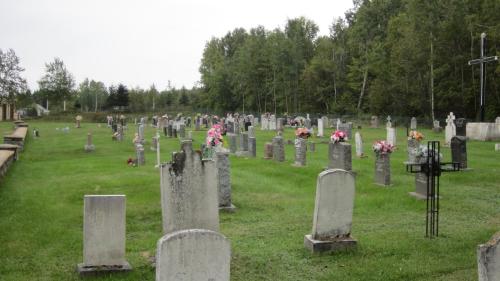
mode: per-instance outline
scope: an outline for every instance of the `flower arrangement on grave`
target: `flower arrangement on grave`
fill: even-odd
[[[139,135],[138,133],[135,133],[135,136],[133,140],[133,144],[136,144],[140,142]]]
[[[395,146],[391,144],[386,141],[382,140],[375,142],[372,147],[373,151],[378,155],[384,155],[389,154],[393,152],[395,148]]]
[[[437,151],[430,149],[427,146],[423,145],[419,145],[418,151],[416,155],[417,158],[423,160],[427,159],[427,158],[429,154],[434,155],[434,156],[436,160],[440,160],[444,157],[443,156],[440,152],[438,155]]]
[[[208,148],[212,148],[220,146],[222,146],[223,142],[222,132],[222,128],[220,124],[215,124],[207,131],[206,144]]]
[[[296,129],[295,134],[298,138],[307,139],[311,136],[311,132],[307,128],[301,127]]]
[[[347,140],[347,134],[343,131],[339,130],[335,130],[337,131],[332,132],[331,137],[331,141],[335,143],[344,142]]]
[[[408,138],[408,140],[410,140],[414,139],[418,141],[419,142],[424,139],[424,135],[421,133],[415,130],[411,130],[413,131],[410,131]]]

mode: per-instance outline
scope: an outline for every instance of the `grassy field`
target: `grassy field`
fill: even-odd
[[[371,145],[374,140],[385,138],[385,129],[361,129],[365,143],[364,148],[368,157],[361,159],[353,157],[353,169],[357,172],[355,204],[352,233],[359,243],[355,251],[334,254],[312,255],[303,247],[303,236],[311,232],[314,203],[316,178],[327,164],[327,144],[317,144],[315,152],[308,152],[307,166],[302,168],[293,167],[293,146],[286,145],[286,162],[280,163],[262,159],[264,142],[270,141],[274,133],[257,130],[257,158],[251,159],[231,157],[233,200],[238,209],[236,213],[220,215],[221,232],[230,239],[232,251],[231,280],[441,280],[445,281],[477,280],[476,247],[490,238],[500,227],[500,153],[495,152],[493,142],[467,142],[470,171],[444,174],[441,178],[441,194],[440,237],[432,240],[425,238],[425,201],[418,201],[407,194],[414,189],[414,176],[405,172],[406,147],[405,130],[398,128],[398,141],[401,146],[391,157],[392,187],[383,188],[373,184],[374,160]],[[30,128],[39,128],[41,137],[37,139],[29,137],[24,152],[0,182],[0,280],[80,280],[75,271],[76,264],[82,262],[83,195],[88,194],[125,194],[127,198],[127,259],[135,270],[125,275],[113,275],[90,278],[94,280],[154,280],[154,269],[149,265],[148,256],[154,255],[157,240],[162,236],[160,203],[159,172],[155,167],[156,155],[148,149],[154,131],[151,127],[146,130],[147,142],[146,166],[133,168],[126,165],[127,157],[135,157],[132,142],[134,128],[130,128],[123,143],[112,142],[110,129],[102,125],[83,123],[82,129],[75,129],[73,124],[30,122]],[[179,140],[161,138],[162,161],[169,161],[171,152],[179,149]],[[85,153],[83,148],[88,130],[94,133],[95,152]],[[428,130],[423,130],[427,140],[444,140],[444,134],[435,134]],[[193,132],[196,148],[204,138],[205,132]],[[12,124],[0,122],[0,133],[12,131]],[[285,133],[285,139],[293,139],[293,131],[289,128]],[[442,149],[446,161],[450,160],[450,149]],[[67,134],[56,128],[71,127]]]

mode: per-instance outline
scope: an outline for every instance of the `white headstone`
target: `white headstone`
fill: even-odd
[[[392,128],[391,116],[390,115],[387,117],[387,121],[386,126],[388,128]]]
[[[162,237],[157,244],[156,273],[156,281],[230,281],[230,262],[231,258],[230,247],[230,242],[222,235],[213,231],[201,229],[191,229],[173,232]]]
[[[417,130],[417,120],[414,116],[413,118],[412,116],[410,124],[410,129],[413,130]]]
[[[319,137],[323,137],[324,135],[324,128],[323,119],[320,118],[317,120],[318,124],[318,132],[317,136]]]
[[[450,145],[451,141],[451,140],[456,134],[456,127],[454,123],[455,117],[451,111],[446,120],[447,124],[445,130],[445,145]]]
[[[396,144],[396,129],[391,127],[386,127],[387,132],[387,136],[386,141],[390,144],[395,146]]]
[[[116,266],[131,269],[128,263],[125,259],[125,253],[126,205],[126,195],[84,195],[84,202],[83,233],[83,264],[79,264],[79,272],[85,271],[92,267],[111,267]]]
[[[173,161],[161,165],[161,195],[163,226],[163,231],[165,234],[184,229],[207,229],[215,231],[219,230],[217,175],[216,164],[212,159],[203,160],[199,151],[193,151],[191,140],[186,140],[181,143],[182,151],[173,153]]]
[[[361,134],[358,132],[355,133],[355,137],[356,153],[357,157],[363,157],[364,155],[363,148],[363,144]]]

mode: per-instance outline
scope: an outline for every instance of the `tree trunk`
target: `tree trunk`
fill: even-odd
[[[367,80],[368,70],[368,66],[366,66],[364,71],[363,78],[363,82],[360,95],[358,102],[357,108],[358,112],[359,113],[362,102],[362,101],[365,91],[366,84]]]
[[[433,35],[431,31],[430,46],[430,76],[431,96],[431,116],[433,121],[435,120],[435,116],[434,99],[434,80],[433,61]]]

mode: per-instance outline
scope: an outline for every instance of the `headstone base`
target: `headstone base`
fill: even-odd
[[[90,152],[95,150],[95,146],[93,145],[85,145],[84,149],[85,149],[86,152]]]
[[[330,241],[326,241],[314,240],[310,234],[309,235],[305,235],[304,240],[304,244],[305,248],[309,250],[313,253],[336,252],[350,249],[355,248],[357,244],[357,240],[352,237],[345,238],[341,240]]]
[[[233,213],[235,212],[237,208],[232,204],[229,206],[219,206],[219,211],[230,212],[228,213]]]
[[[375,182],[373,183],[376,185],[382,187],[391,187],[394,185],[392,184],[388,184],[388,185]]]
[[[250,155],[251,154],[247,151],[236,151],[235,156],[240,157],[249,157]]]
[[[86,265],[82,263],[77,265],[77,272],[78,272],[80,276],[88,276],[117,272],[127,272],[132,270],[132,268],[128,262],[125,262],[124,265],[104,266],[106,265],[100,266],[86,266]]]

